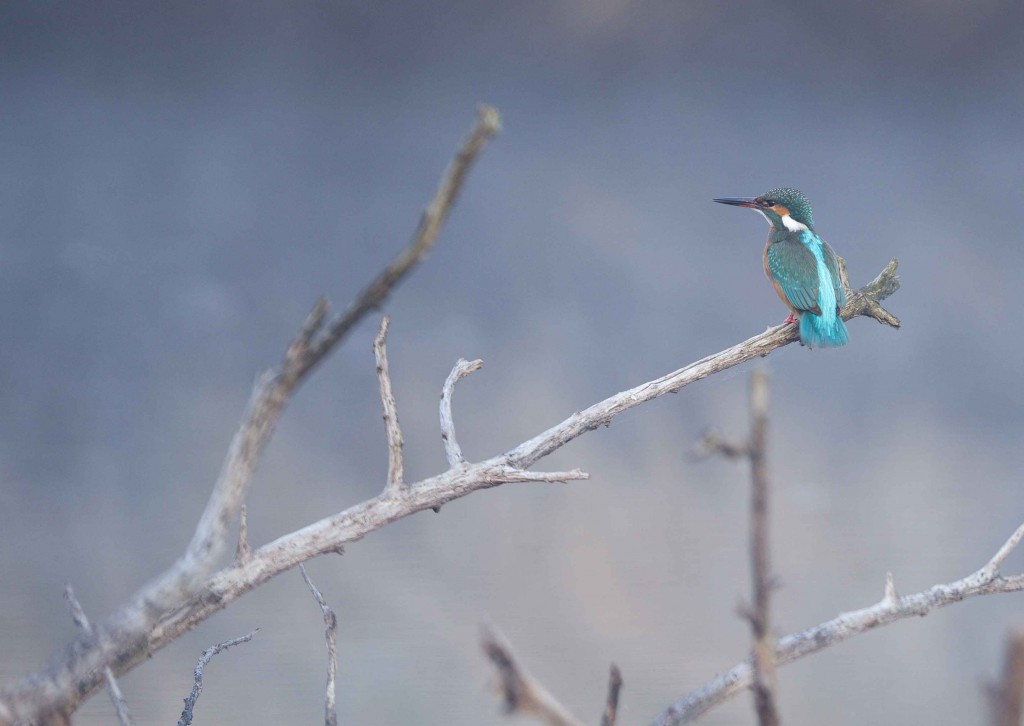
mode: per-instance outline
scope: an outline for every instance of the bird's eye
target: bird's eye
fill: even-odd
[[[760,201],[762,202],[760,203],[767,207],[771,207],[775,206],[775,204],[772,200],[764,199]]]

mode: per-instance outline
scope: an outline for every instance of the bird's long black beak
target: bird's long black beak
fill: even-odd
[[[717,198],[712,201],[719,203],[736,206],[758,209],[763,208],[763,205],[757,202],[756,198]]]

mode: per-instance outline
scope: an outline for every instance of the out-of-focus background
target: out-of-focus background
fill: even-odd
[[[479,101],[499,107],[506,128],[481,157],[435,251],[389,301],[391,363],[412,480],[445,468],[436,416],[439,387],[457,357],[483,357],[487,367],[461,385],[454,408],[468,457],[499,453],[593,402],[743,340],[786,316],[760,266],[765,224],[755,213],[711,204],[711,198],[795,185],[811,197],[819,230],[847,260],[856,286],[899,257],[904,287],[887,304],[905,323],[899,332],[857,319],[846,349],[814,352],[792,345],[760,363],[771,372],[777,630],[789,633],[879,599],[887,570],[905,593],[957,578],[981,565],[1024,517],[1020,308],[1024,5],[1015,1],[859,3],[572,0],[512,3],[3,2],[0,20],[0,682],[36,668],[75,634],[60,593],[70,579],[90,616],[99,620],[174,559],[188,540],[257,373],[275,362],[316,296],[326,292],[342,307],[407,241]],[[749,589],[745,555],[747,476],[741,464],[688,461],[687,450],[707,425],[738,437],[746,431],[747,366],[631,412],[543,462],[543,468],[584,467],[594,478],[569,485],[502,486],[397,523],[309,567],[339,617],[339,711],[343,723],[500,724],[476,636],[485,618],[508,633],[526,664],[581,717],[597,719],[610,660],[625,672],[622,723],[642,723],[746,654],[749,634],[734,611]],[[781,711],[789,723],[978,723],[986,714],[978,680],[996,672],[1004,633],[1024,609],[1024,596],[990,596],[891,626],[780,670]],[[320,612],[295,571],[250,594],[122,680],[139,724],[173,723],[202,648],[261,626],[259,636],[211,663],[196,720],[219,724],[316,723],[321,719],[325,656]],[[260,471],[248,507],[254,545],[376,494],[384,482],[386,453],[370,344],[380,318],[368,319],[296,397]],[[709,725],[752,722],[745,696],[707,715]],[[111,723],[112,710],[102,694],[82,709],[80,724]]]

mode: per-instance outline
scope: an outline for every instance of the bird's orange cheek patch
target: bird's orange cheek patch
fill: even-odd
[[[776,204],[771,207],[772,210],[781,217],[783,217],[790,214],[790,210],[782,205]]]

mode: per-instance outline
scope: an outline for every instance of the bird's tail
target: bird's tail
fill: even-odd
[[[822,316],[804,311],[800,317],[800,338],[803,343],[810,348],[840,347],[848,342],[849,338],[848,332],[842,319],[837,314],[833,319],[826,321]]]

